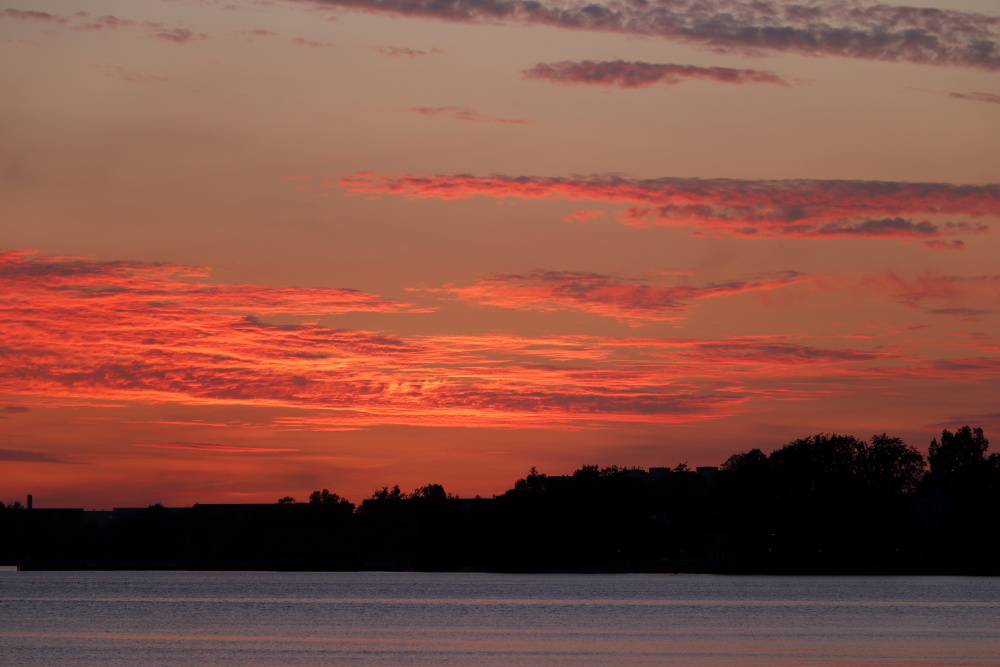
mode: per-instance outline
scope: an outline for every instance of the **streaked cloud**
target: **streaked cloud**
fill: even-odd
[[[23,10],[12,8],[6,8],[0,12],[0,18],[41,22],[68,23],[67,19],[43,11]]]
[[[105,74],[110,77],[131,83],[146,85],[156,85],[169,82],[170,78],[168,77],[142,73],[126,69],[120,66],[114,65],[105,68]]]
[[[72,24],[73,30],[90,32],[123,28],[139,28],[155,39],[178,44],[185,44],[210,38],[208,34],[196,32],[184,27],[172,27],[160,22],[150,21],[140,21],[109,15],[94,17],[88,12],[82,11],[76,13],[70,18],[39,11],[29,11],[7,8],[0,12],[0,18],[4,18],[61,24]]]
[[[897,305],[938,315],[965,318],[975,318],[1000,310],[1000,275],[957,276],[943,274],[931,269],[923,269],[908,277],[890,270],[880,274],[863,277],[858,283],[858,289],[880,293],[888,300]]]
[[[403,57],[412,58],[430,55],[434,55],[444,53],[441,49],[434,48],[427,50],[414,49],[401,47],[379,46],[375,46],[375,50],[382,55],[389,57]]]
[[[728,296],[754,291],[775,289],[812,280],[811,276],[791,271],[780,272],[750,280],[721,282],[702,285],[680,284],[665,284],[662,278],[655,282],[590,273],[555,271],[537,271],[526,274],[501,274],[490,276],[470,285],[452,285],[424,290],[484,305],[508,308],[544,311],[575,310],[619,319],[633,324],[674,320],[684,317],[695,300],[721,296]]]
[[[660,64],[642,62],[610,61],[594,61],[587,60],[578,62],[566,61],[551,63],[540,63],[522,72],[523,78],[545,80],[563,84],[577,84],[639,88],[655,86],[669,86],[692,80],[705,80],[730,84],[767,83],[788,86],[788,82],[771,72],[749,69],[736,69],[720,67],[701,67],[692,65]]]
[[[138,24],[135,20],[123,19],[110,15],[105,15],[93,19],[89,19],[88,22],[75,26],[74,30],[95,30],[114,29],[126,27],[132,27]]]
[[[161,29],[153,32],[152,37],[164,41],[180,44],[185,44],[200,40],[207,39],[209,35],[202,33],[196,33],[186,28],[172,28],[170,29]]]
[[[207,443],[172,442],[165,443],[133,443],[132,446],[139,447],[174,449],[229,453],[242,453],[246,454],[261,453],[273,453],[296,452],[297,449],[283,448],[250,447],[246,446],[230,445]]]
[[[70,463],[70,461],[43,453],[19,450],[7,449],[0,449],[0,461],[22,463],[54,463],[61,464]]]
[[[295,45],[310,48],[331,48],[336,46],[335,44],[327,42],[321,42],[314,40],[310,40],[303,38],[296,38],[292,40]]]
[[[842,0],[809,0],[799,3],[759,0],[744,3],[737,0],[675,0],[653,3],[622,0],[593,3],[578,1],[561,2],[529,0],[454,0],[445,4],[434,0],[295,0],[309,5],[468,23],[513,23],[658,37],[707,47],[717,51],[749,54],[788,53],[811,56],[834,56],[883,61],[1000,69],[1000,18],[976,13]]]
[[[419,115],[441,117],[457,120],[480,122],[486,122],[506,124],[530,124],[528,121],[520,119],[513,119],[490,117],[484,116],[475,110],[467,108],[455,106],[447,106],[443,107],[414,107],[407,109],[410,113],[414,113]]]
[[[391,175],[360,171],[339,181],[351,192],[402,195],[411,198],[459,199],[476,195],[551,200],[587,200],[641,205],[628,207],[619,217],[626,224],[641,226],[648,224],[691,227],[702,233],[742,237],[855,238],[921,240],[988,231],[986,224],[963,221],[938,222],[911,216],[957,216],[973,218],[1000,215],[1000,184],[979,185],[839,180],[751,180],[678,178],[630,179],[617,176],[597,176],[568,178],[494,175],[486,177],[466,175]]]
[[[598,209],[589,209],[574,212],[564,217],[564,221],[569,222],[581,222],[585,223],[605,215],[605,211]]]
[[[954,98],[966,100],[1000,104],[1000,95],[996,94],[981,92],[962,93],[952,92],[948,95]]]

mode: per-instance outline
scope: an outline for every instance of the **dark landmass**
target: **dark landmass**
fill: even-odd
[[[822,434],[797,440],[766,454],[757,449],[731,456],[721,467],[641,469],[585,465],[569,476],[548,476],[533,470],[508,491],[492,498],[456,498],[434,483],[408,493],[384,487],[357,506],[326,490],[314,492],[306,503],[286,497],[271,505],[197,504],[189,508],[121,508],[108,512],[0,506],[0,563],[28,569],[134,569],[326,571],[375,570],[535,572],[692,572],[810,574],[961,574],[1000,575],[1000,453],[987,454],[988,442],[981,429],[964,427],[931,442],[927,458],[900,440],[881,434],[866,442],[847,436]]]

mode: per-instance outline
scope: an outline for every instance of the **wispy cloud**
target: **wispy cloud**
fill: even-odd
[[[122,19],[111,15],[107,15],[92,19],[85,23],[75,26],[74,30],[95,30],[114,29],[126,27],[132,27],[138,24],[135,20]]]
[[[229,453],[240,453],[244,454],[296,452],[296,449],[282,448],[249,447],[243,446],[206,443],[174,442],[169,442],[167,443],[135,443],[131,446],[141,447],[190,450]]]
[[[130,83],[149,85],[156,85],[169,82],[169,77],[147,74],[142,73],[126,69],[120,66],[109,66],[105,68],[105,74],[110,77]]]
[[[590,273],[554,271],[537,271],[527,274],[501,274],[490,276],[470,285],[452,285],[424,290],[484,305],[541,311],[574,310],[615,318],[634,324],[678,319],[686,315],[693,301],[706,298],[735,295],[755,291],[775,289],[812,280],[812,276],[791,271],[781,272],[749,280],[722,282],[700,285],[664,283],[662,278],[655,282]]]
[[[171,27],[160,22],[140,21],[109,15],[94,17],[88,12],[82,11],[75,14],[70,18],[39,11],[29,11],[7,8],[0,12],[0,18],[4,18],[61,24],[72,24],[72,30],[91,32],[124,28],[137,28],[143,30],[152,38],[179,44],[185,44],[210,38],[206,33],[198,33],[184,27]]]
[[[207,39],[209,35],[202,33],[196,33],[186,28],[173,28],[171,29],[162,29],[153,32],[152,37],[164,41],[180,44],[185,44],[200,40]]]
[[[931,314],[969,319],[974,319],[1000,309],[1000,275],[959,276],[942,274],[929,268],[915,272],[910,278],[893,271],[862,277],[857,284],[857,289],[867,292],[876,292],[893,303],[908,308],[922,310]]]
[[[564,221],[569,222],[580,222],[585,223],[605,215],[605,211],[598,209],[588,209],[574,212],[564,217]]]
[[[965,221],[938,222],[911,216],[950,216],[975,217],[1000,215],[1000,185],[965,185],[872,181],[690,179],[686,178],[630,179],[614,176],[564,178],[454,175],[394,175],[360,172],[339,181],[351,192],[397,194],[412,198],[458,199],[477,195],[531,199],[564,199],[636,204],[621,213],[623,223],[639,226],[650,224],[693,227],[701,233],[746,237],[853,238],[932,240],[942,237],[989,231],[987,225]]]
[[[486,122],[506,124],[530,124],[527,120],[490,117],[483,116],[477,110],[454,106],[447,106],[443,107],[413,107],[406,110],[419,115],[442,117],[457,120],[480,122]]]
[[[989,103],[1000,104],[1000,95],[996,94],[980,92],[963,93],[955,92],[951,92],[949,96],[959,99]]]
[[[657,64],[641,62],[611,61],[586,61],[577,62],[567,61],[552,63],[540,63],[522,72],[525,79],[540,79],[563,84],[578,84],[608,86],[615,86],[623,88],[641,88],[659,85],[669,86],[692,80],[706,80],[730,84],[767,83],[788,86],[788,82],[771,72],[749,69],[736,69],[720,67],[702,67],[690,65],[666,64]]]
[[[414,49],[401,47],[379,46],[375,46],[375,50],[382,55],[389,57],[403,57],[412,58],[430,55],[434,55],[444,53],[441,49],[434,48],[427,50]]]
[[[69,22],[65,18],[42,11],[26,10],[21,10],[13,8],[7,8],[0,12],[0,18],[41,22],[64,23]]]
[[[55,463],[59,464],[70,463],[70,461],[43,453],[8,449],[0,449],[0,461],[9,462],[40,463]]]
[[[295,38],[293,41],[294,45],[311,48],[331,48],[336,46],[335,44],[326,42],[321,42],[313,40],[309,40],[302,38]]]
[[[748,53],[784,52],[810,56],[831,56],[991,69],[1000,69],[1000,17],[959,11],[901,6],[846,0],[809,0],[799,3],[759,0],[743,2],[736,0],[673,0],[655,3],[614,0],[598,3],[571,0],[564,2],[529,0],[454,0],[444,3],[433,0],[296,0],[317,6],[350,8],[362,11],[471,23],[514,23],[651,36],[701,45],[720,51]]]

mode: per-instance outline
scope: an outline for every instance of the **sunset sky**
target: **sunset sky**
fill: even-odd
[[[0,4],[0,502],[33,496],[39,507],[187,506],[197,502],[269,502],[326,487],[357,503],[382,486],[439,483],[461,497],[502,492],[531,468],[564,475],[585,464],[641,466],[720,465],[730,454],[824,432],[895,435],[922,450],[943,427],[979,426],[1000,443],[1000,9],[996,0],[912,0],[905,6],[846,0],[621,0],[595,4],[561,0],[10,0]]]

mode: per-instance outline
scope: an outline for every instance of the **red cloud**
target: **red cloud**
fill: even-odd
[[[812,56],[836,56],[875,60],[994,69],[1000,69],[1000,17],[969,12],[853,2],[845,0],[814,0],[808,4],[761,0],[740,3],[733,0],[674,0],[654,3],[613,0],[600,4],[582,1],[561,2],[530,0],[454,0],[444,3],[433,0],[304,0],[320,6],[345,7],[365,11],[470,23],[511,23],[545,25],[571,29],[653,36],[702,45],[718,50],[748,53],[781,52]]]
[[[502,274],[491,276],[472,285],[460,286],[451,285],[427,291],[452,295],[460,299],[493,306],[544,311],[572,309],[620,319],[636,324],[645,322],[674,320],[685,316],[693,300],[778,288],[813,279],[809,276],[789,271],[749,281],[734,281],[697,286],[686,284],[649,284],[638,280],[617,278],[599,274],[550,271],[537,271],[529,274]]]
[[[682,178],[628,179],[615,176],[595,176],[588,178],[562,178],[453,175],[393,176],[361,171],[339,182],[353,192],[398,194],[413,198],[457,199],[476,195],[533,199],[567,199],[642,204],[624,211],[622,221],[634,225],[653,224],[691,227],[720,234],[747,237],[862,238],[930,239],[961,233],[979,233],[989,230],[985,225],[962,222],[935,223],[928,220],[915,221],[898,215],[960,215],[972,217],[1000,215],[1000,185],[963,185],[869,181],[689,179]]]
[[[440,116],[458,120],[462,120],[480,122],[489,122],[507,124],[531,124],[527,121],[518,119],[509,119],[485,117],[475,110],[453,106],[447,106],[434,108],[424,107],[415,107],[408,109],[409,112],[421,115],[432,116]]]
[[[212,405],[270,406],[295,411],[279,423],[286,428],[355,428],[378,424],[579,428],[618,422],[687,423],[737,414],[757,399],[805,399],[845,390],[844,383],[884,377],[882,365],[919,362],[886,350],[824,349],[787,340],[746,339],[719,341],[581,336],[526,337],[497,334],[462,336],[428,335],[405,338],[376,332],[344,330],[314,325],[267,325],[246,313],[414,312],[409,306],[350,291],[205,284],[203,270],[164,264],[96,261],[71,257],[38,257],[26,252],[0,253],[0,352],[0,393],[19,396],[18,403],[85,401],[112,405],[167,402]],[[519,289],[543,288],[543,297],[575,308],[643,311],[646,303],[629,291],[635,284],[582,274],[547,274],[496,282],[517,297]],[[767,287],[760,282],[697,286],[676,296],[691,299]],[[792,275],[770,279],[771,283],[799,279]]]
[[[564,84],[580,84],[639,88],[657,85],[670,86],[689,80],[707,80],[724,83],[738,84],[753,83],[767,83],[789,86],[788,82],[771,72],[748,69],[735,69],[719,67],[700,67],[691,65],[655,64],[642,62],[610,61],[588,61],[577,62],[567,61],[553,63],[540,63],[522,72],[525,79],[541,79]]]

